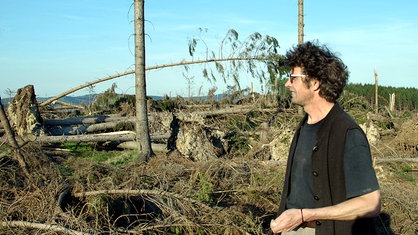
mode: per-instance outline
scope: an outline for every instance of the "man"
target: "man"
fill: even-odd
[[[372,164],[370,149],[366,136],[358,125],[339,105],[336,101],[340,96],[347,82],[349,73],[343,62],[325,46],[315,41],[297,45],[286,53],[286,65],[291,68],[290,78],[285,85],[291,93],[291,103],[302,106],[306,114],[297,129],[291,144],[279,212],[279,216],[271,221],[271,229],[274,233],[291,234],[318,234],[322,235],[333,234],[341,235],[348,234],[374,234],[372,219],[380,213],[381,205],[379,186]]]

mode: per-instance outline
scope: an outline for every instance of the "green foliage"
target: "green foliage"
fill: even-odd
[[[402,111],[400,118],[403,119],[407,119],[411,118],[411,117],[416,114],[411,113],[413,112],[408,111],[404,111],[403,113]]]
[[[74,174],[74,170],[67,164],[61,164],[57,165],[58,170],[63,176],[68,177]]]
[[[279,46],[278,39],[268,35],[262,35],[257,32],[252,34],[242,42],[239,38],[239,33],[233,29],[229,30],[219,44],[218,52],[213,51],[209,51],[208,46],[202,38],[202,34],[208,31],[199,29],[199,34],[189,40],[189,54],[194,57],[197,53],[200,45],[204,45],[202,50],[206,60],[215,64],[213,69],[209,63],[204,63],[202,69],[203,77],[210,81],[216,81],[219,75],[226,84],[231,79],[236,86],[240,89],[240,75],[245,71],[250,74],[253,78],[257,79],[262,83],[270,79],[273,79],[281,68],[277,65],[284,57],[276,53]],[[269,72],[266,73],[265,66]]]
[[[193,56],[194,52],[195,52],[197,43],[197,39],[192,39],[190,40],[189,41],[189,55],[192,56]]]
[[[345,110],[361,110],[365,112],[374,111],[375,101],[375,86],[371,84],[357,84],[349,83],[345,88],[343,93],[339,99],[339,102]],[[404,111],[403,115],[410,115],[409,111],[413,111],[418,110],[418,89],[414,88],[407,88],[399,87],[401,88],[383,86],[379,86],[378,91],[379,107],[382,111],[386,111],[389,105],[389,97],[391,94],[395,94],[395,109],[398,111]],[[282,62],[283,58],[278,55],[277,58],[267,62],[269,73],[271,78],[268,82],[267,86],[277,98],[279,102],[279,107],[289,102],[289,91],[284,86],[287,80],[287,73],[289,72],[289,68],[283,67]]]
[[[135,95],[129,95],[123,94],[125,95],[122,95],[118,98],[114,104],[115,107],[119,107],[121,104],[125,103],[131,106],[131,107],[135,107]]]
[[[204,177],[206,176],[201,173],[198,173],[197,182],[199,188],[195,195],[196,198],[201,201],[205,202],[209,204],[213,203],[214,200],[213,195],[213,186],[211,182]]]
[[[239,103],[239,101],[248,95],[248,90],[244,90],[238,89],[239,88],[235,85],[236,86],[229,86],[228,84],[227,89],[228,90],[224,92],[222,96],[222,99],[227,103],[231,104],[235,104]]]
[[[63,148],[67,149],[76,156],[82,158],[96,162],[107,162],[114,166],[118,166],[125,165],[133,161],[135,157],[134,151],[129,152],[128,150],[123,152],[115,150],[109,151],[98,150],[93,146],[89,144],[84,143],[72,142],[67,142],[62,144]],[[61,169],[65,172],[72,173],[64,167]]]
[[[156,111],[161,111],[159,112],[165,111],[173,112],[171,111],[173,111],[181,108],[183,103],[185,102],[183,98],[178,96],[179,97],[174,98],[170,98],[170,97],[166,95],[162,100],[154,101],[156,100],[151,100],[152,106],[152,108]]]
[[[1,153],[5,153],[11,150],[10,149],[8,146],[8,145],[1,144],[0,147],[0,151]]]
[[[115,131],[124,130],[130,130],[135,131],[135,124],[132,122],[119,122],[114,129]]]
[[[236,135],[232,135],[228,140],[228,151],[234,153],[234,155],[238,156],[240,155],[244,155],[250,151],[250,147],[248,138],[244,136]]]
[[[409,165],[405,165],[401,164],[403,165],[400,173],[402,177],[408,181],[413,182],[418,182],[418,173],[416,173],[416,171],[414,176],[413,168]]]
[[[254,136],[249,136],[248,133],[254,131],[259,125],[256,120],[259,114],[253,111],[249,111],[246,115],[231,115],[226,122],[225,127],[227,130],[231,130],[229,134],[225,137],[228,141],[228,152],[234,153],[235,156],[244,155],[250,151],[250,147],[249,140]],[[256,138],[258,137],[253,137]]]
[[[110,156],[106,161],[108,163],[114,166],[118,167],[126,165],[130,163],[135,162],[137,155],[137,150],[126,150],[122,153],[118,152],[114,152],[115,155],[114,156]]]
[[[62,143],[62,147],[69,150],[73,153],[77,155],[79,155],[85,152],[93,151],[93,147],[91,145],[83,143],[75,142],[64,142],[66,143]]]
[[[389,102],[389,95],[393,93],[396,95],[395,102],[395,109],[400,111],[407,110],[418,110],[418,89],[414,88],[398,88],[392,87],[380,86],[378,87],[379,99],[379,107],[388,106]],[[349,92],[361,97],[366,101],[368,105],[372,107],[375,103],[375,86],[371,84],[347,84],[345,91]]]
[[[247,131],[252,129],[253,125],[253,124],[248,116],[252,116],[254,114],[249,114],[254,112],[249,112],[248,114],[244,116],[240,115],[232,115],[229,117],[225,127],[228,130],[232,130]]]
[[[372,107],[368,101],[365,97],[360,95],[349,89],[345,89],[347,90],[344,90],[341,96],[338,101],[342,107],[346,110],[356,109],[357,110],[361,110],[365,112],[372,111]]]
[[[113,109],[116,105],[117,101],[119,100],[119,96],[116,92],[115,90],[117,86],[114,82],[111,87],[103,93],[96,96],[94,100],[91,105],[91,110],[94,112],[104,112],[104,113],[108,112]]]

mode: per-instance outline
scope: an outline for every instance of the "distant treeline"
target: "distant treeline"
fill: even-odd
[[[390,95],[394,93],[396,98],[395,99],[395,109],[400,110],[418,110],[418,89],[414,88],[404,88],[380,86],[379,85],[378,90],[379,97],[378,95],[379,106],[384,106],[389,104]],[[375,86],[371,84],[348,84],[345,89],[345,91],[363,97],[370,102],[371,105],[374,105],[375,101]]]

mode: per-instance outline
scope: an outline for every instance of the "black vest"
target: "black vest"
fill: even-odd
[[[347,131],[351,129],[359,129],[364,135],[364,133],[355,121],[336,103],[324,119],[317,133],[317,143],[312,150],[312,174],[314,195],[310,195],[315,199],[315,208],[325,207],[337,204],[346,200],[346,196],[344,166],[344,155],[346,135]],[[350,221],[317,221],[316,234],[323,235],[333,234],[342,235],[349,235],[354,234],[358,235],[365,234],[375,234],[372,219],[367,218]],[[290,147],[284,184],[279,212],[280,215],[285,209],[286,199],[289,193],[290,173],[297,142],[300,133],[301,125],[306,122],[308,117],[306,114],[296,131]]]

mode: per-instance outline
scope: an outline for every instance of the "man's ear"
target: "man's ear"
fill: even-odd
[[[319,81],[315,79],[311,80],[311,87],[315,90],[313,91],[318,91],[320,88],[320,81]]]

